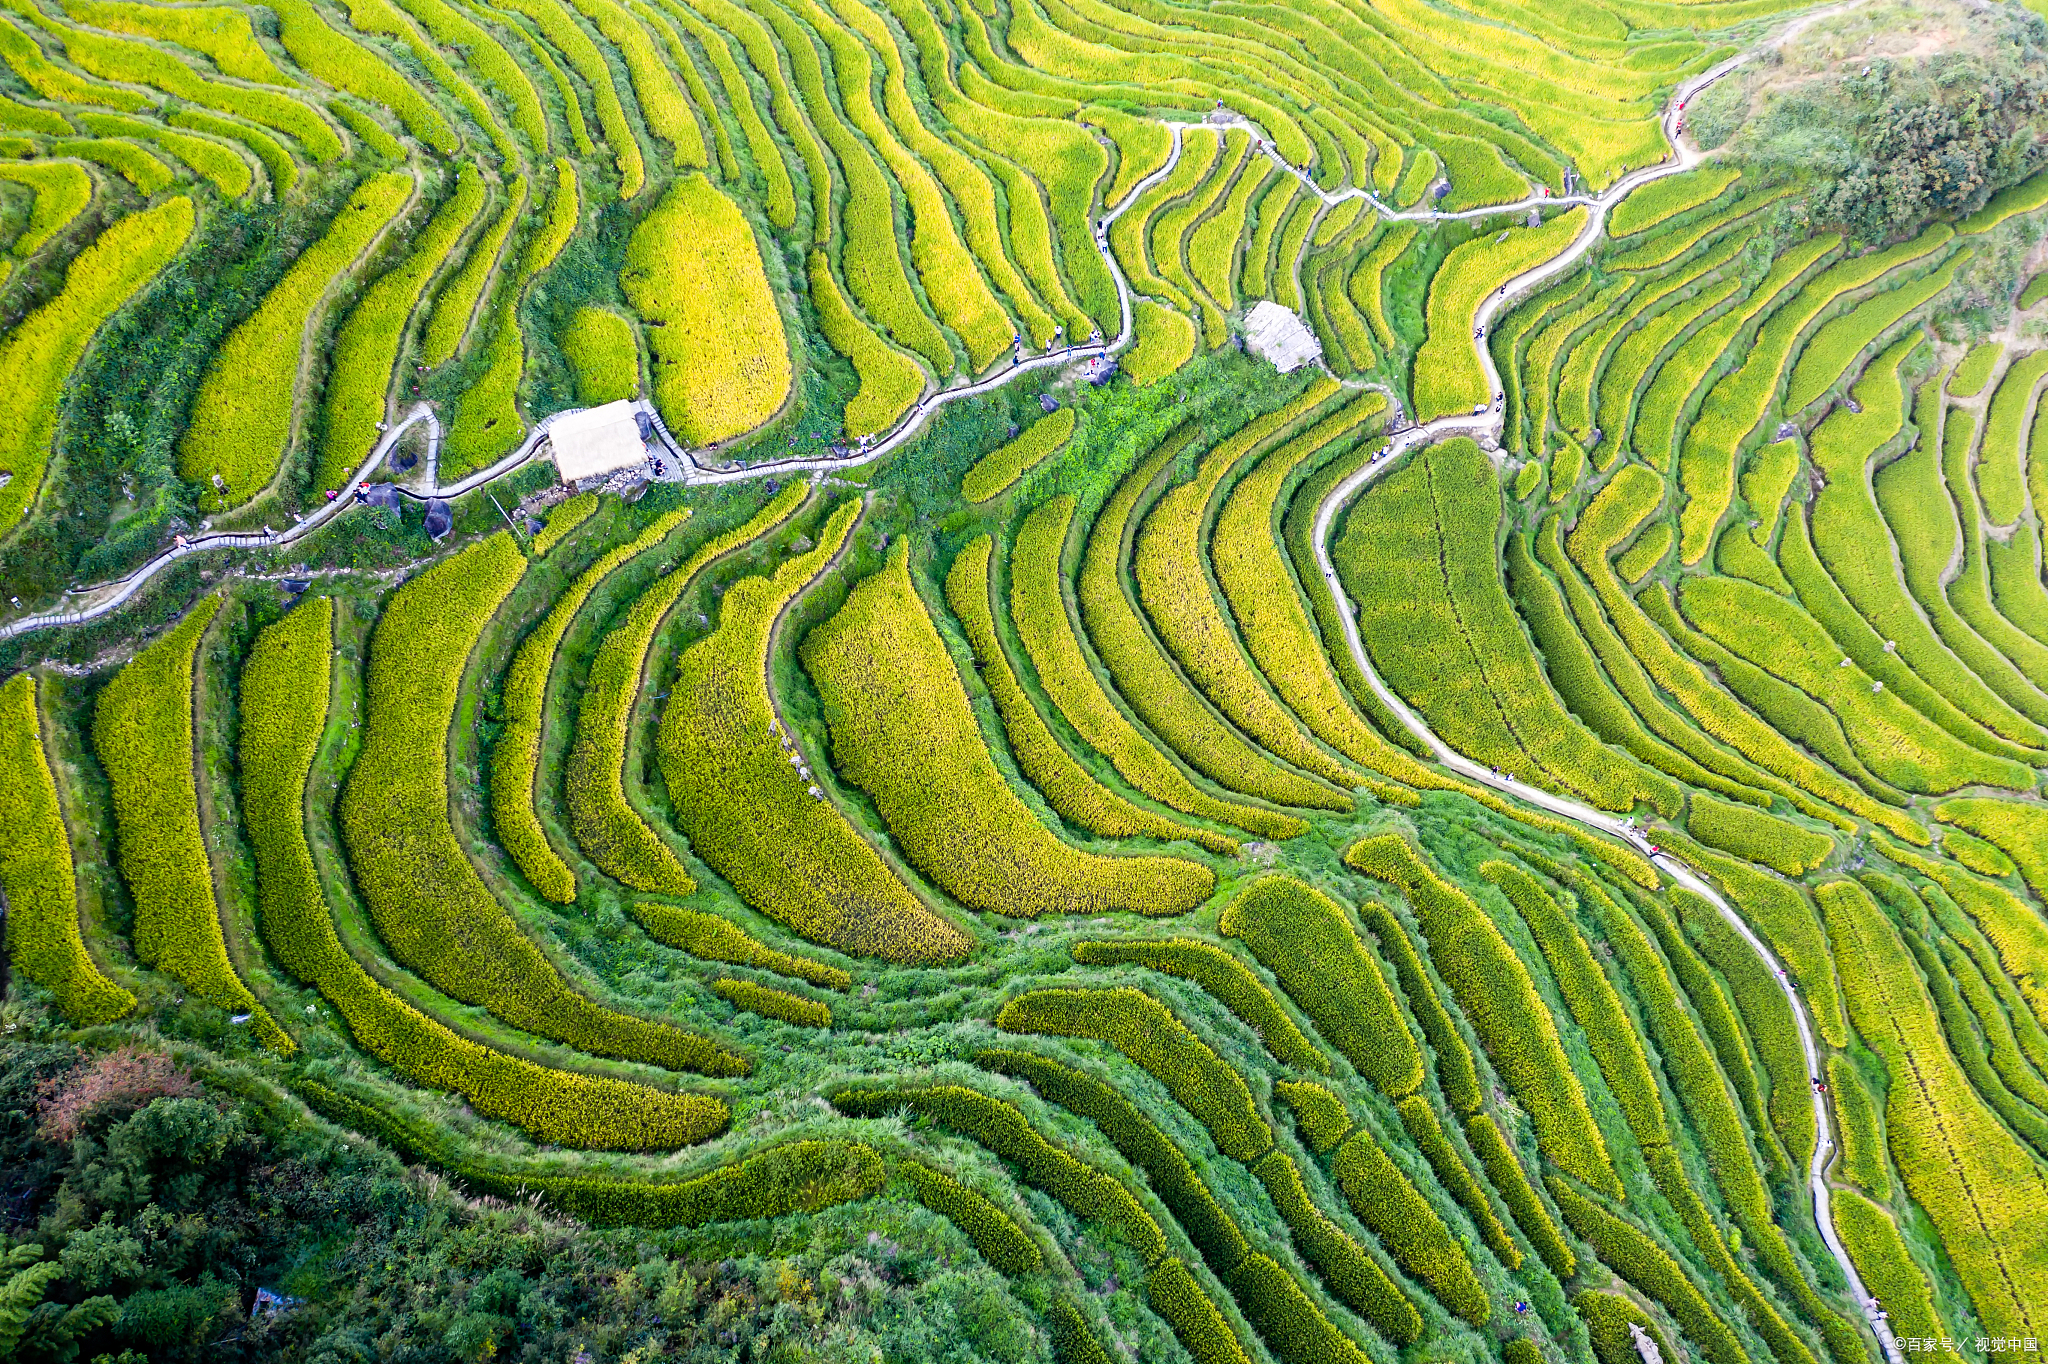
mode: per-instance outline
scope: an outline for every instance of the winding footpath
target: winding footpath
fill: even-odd
[[[1116,337],[1032,355],[980,380],[925,393],[899,425],[880,441],[843,456],[786,459],[733,467],[706,466],[674,440],[650,402],[638,400],[666,454],[685,470],[683,482],[711,484],[838,471],[876,461],[920,436],[941,407],[988,393],[1033,372],[1124,352],[1134,341],[1133,292],[1106,238],[1111,225],[1176,168],[1188,128],[1247,128],[1264,154],[1328,208],[1361,197],[1386,221],[1443,222],[1525,213],[1532,208],[1587,207],[1588,224],[1564,252],[1520,275],[1482,302],[1471,323],[1481,333],[1498,313],[1575,265],[1599,242],[1609,208],[1648,181],[1686,171],[1704,158],[1679,135],[1683,107],[1695,94],[1754,56],[1756,49],[1725,61],[1681,85],[1661,121],[1673,155],[1657,165],[1629,172],[1600,195],[1533,195],[1516,202],[1448,212],[1425,208],[1395,211],[1367,188],[1322,190],[1305,169],[1286,163],[1258,127],[1236,114],[1199,123],[1168,122],[1173,137],[1167,163],[1139,181],[1095,226],[1094,241],[1118,288],[1120,329]],[[1497,773],[1450,749],[1379,675],[1360,637],[1355,612],[1329,556],[1329,534],[1339,512],[1404,453],[1461,434],[1497,447],[1505,419],[1490,403],[1484,412],[1448,416],[1398,430],[1369,462],[1334,488],[1317,508],[1311,540],[1317,566],[1337,608],[1351,658],[1382,702],[1447,767],[1474,781],[1634,846],[1674,883],[1710,902],[1773,973],[1795,1016],[1810,1080],[1819,1083],[1822,1063],[1807,1008],[1769,947],[1705,880],[1656,849],[1644,832],[1610,814]],[[0,626],[0,641],[36,630],[87,622],[120,608],[161,574],[185,559],[219,550],[289,546],[344,516],[357,499],[347,491],[284,531],[206,534],[181,542],[124,577],[77,593],[74,609],[23,618]],[[518,469],[536,456],[554,418],[540,420],[511,454],[448,484],[438,483],[439,422],[430,406],[420,402],[389,427],[345,488],[352,489],[382,467],[410,428],[424,424],[428,441],[420,488],[399,488],[414,501],[460,497]],[[1816,1087],[1812,1097],[1818,1139],[1808,1173],[1815,1221],[1864,1317],[1891,1364],[1905,1364],[1898,1342],[1878,1312],[1834,1229],[1825,1170],[1834,1147],[1825,1100]],[[1814,20],[1853,6],[1844,4],[1810,14],[1781,31],[1765,48],[1781,45]],[[1491,392],[1501,391],[1500,377],[1488,345],[1475,346]]]
[[[1392,210],[1364,187],[1325,192],[1314,184],[1307,171],[1284,161],[1258,126],[1236,114],[1199,123],[1167,122],[1173,136],[1168,163],[1142,179],[1095,223],[1094,243],[1115,282],[1119,303],[1119,334],[1112,340],[1077,344],[1030,356],[981,379],[927,392],[889,435],[867,447],[839,456],[789,458],[740,466],[707,466],[673,438],[651,401],[636,399],[665,455],[685,471],[681,482],[711,484],[835,472],[873,462],[919,437],[942,406],[975,398],[1037,371],[1121,354],[1134,343],[1134,298],[1129,283],[1107,241],[1108,228],[1178,164],[1185,129],[1197,127],[1241,127],[1251,132],[1265,155],[1321,199],[1324,208],[1360,197],[1388,221],[1447,221],[1524,213],[1533,208],[1585,205],[1596,209],[1587,229],[1567,252],[1517,280],[1509,292],[1519,292],[1569,267],[1596,243],[1605,208],[1645,181],[1690,168],[1702,158],[1676,134],[1682,106],[1693,94],[1755,55],[1753,51],[1733,57],[1682,85],[1662,121],[1675,156],[1660,165],[1628,173],[1600,196],[1532,194],[1519,201],[1447,213],[1431,209]],[[349,492],[385,465],[403,434],[419,423],[427,428],[427,450],[418,487],[398,487],[412,500],[453,499],[517,470],[536,456],[557,413],[539,421],[512,453],[447,485],[437,482],[441,426],[430,405],[420,402],[391,424],[335,501],[325,503],[284,531],[211,533],[187,538],[120,578],[69,593],[70,608],[0,623],[0,641],[47,628],[86,623],[115,611],[179,561],[221,550],[287,547],[318,531],[357,504]],[[1796,21],[1765,46],[1778,46],[1814,20],[1861,2],[1850,1]],[[1483,328],[1504,300],[1498,295],[1483,303],[1473,323]]]
[[[1391,469],[1401,454],[1459,435],[1472,436],[1496,446],[1504,430],[1504,415],[1490,406],[1481,414],[1447,416],[1397,431],[1368,463],[1335,486],[1316,509],[1311,540],[1317,567],[1336,607],[1351,658],[1377,696],[1413,735],[1427,745],[1439,763],[1478,783],[1632,845],[1675,883],[1711,904],[1773,974],[1795,1017],[1810,1084],[1817,1137],[1808,1177],[1816,1226],[1840,1269],[1852,1297],[1891,1364],[1906,1364],[1899,1344],[1860,1277],[1834,1227],[1826,1172],[1834,1147],[1827,1105],[1819,1088],[1823,1063],[1808,1010],[1784,967],[1762,939],[1708,882],[1657,849],[1645,832],[1606,812],[1497,773],[1450,748],[1376,672],[1359,632],[1356,607],[1342,585],[1328,550],[1331,530],[1338,514],[1374,479]],[[1703,159],[1698,149],[1685,143],[1677,130],[1683,106],[1695,93],[1748,59],[1746,54],[1712,69],[1680,88],[1678,102],[1665,114],[1665,130],[1675,156],[1661,165],[1631,173],[1602,195],[1542,201],[1586,204],[1591,210],[1586,227],[1567,251],[1518,277],[1481,303],[1473,326],[1484,329],[1494,315],[1577,262],[1599,239],[1607,211],[1627,193],[1647,181],[1687,170]],[[1475,346],[1491,392],[1501,392],[1500,375],[1488,345]],[[1363,195],[1384,214],[1388,211],[1365,191],[1351,190],[1324,200]]]

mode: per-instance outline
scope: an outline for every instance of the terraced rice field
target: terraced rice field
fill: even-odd
[[[188,1359],[230,1330],[250,1358],[1163,1360],[1223,1364],[1632,1364],[1634,1323],[1676,1364],[1901,1364],[1924,1348],[2025,1356],[2048,1331],[2048,471],[2047,351],[2023,317],[2048,183],[2017,162],[1943,205],[1872,226],[1716,102],[1802,63],[1855,80],[1880,32],[1766,0],[1191,5],[1132,0],[367,0],[218,5],[62,0],[0,14],[0,375],[0,891],[10,968],[0,1066],[21,1173],[0,1280],[0,1355]],[[616,401],[624,458],[574,489],[561,414]],[[413,1220],[379,1241],[298,1191],[337,1170]],[[1252,344],[1278,304],[1321,353],[1282,374]],[[400,1263],[428,1243],[448,1301],[398,1310]],[[496,1218],[530,1229],[516,1257],[456,1239]],[[1997,4],[1943,19],[2035,43]],[[308,1299],[250,1324],[258,1285]],[[290,1211],[303,1229],[201,1242]],[[110,1170],[180,1141],[139,1183]]]

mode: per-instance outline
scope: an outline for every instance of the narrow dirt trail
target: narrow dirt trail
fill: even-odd
[[[1167,121],[1173,139],[1168,162],[1144,178],[1096,221],[1094,243],[1116,284],[1119,302],[1119,335],[1029,356],[986,377],[924,394],[898,426],[878,442],[843,456],[784,459],[731,468],[706,467],[674,440],[650,400],[637,399],[634,406],[648,417],[661,452],[688,472],[682,482],[710,484],[835,472],[873,462],[918,438],[939,408],[986,394],[1037,371],[1122,353],[1134,343],[1134,295],[1106,237],[1110,226],[1178,165],[1185,129],[1239,127],[1250,130],[1264,154],[1329,205],[1361,197],[1389,221],[1451,221],[1527,212],[1531,208],[1584,205],[1595,208],[1585,230],[1565,253],[1514,282],[1511,297],[1572,266],[1597,242],[1607,207],[1644,182],[1691,168],[1703,158],[1676,133],[1683,102],[1751,57],[1748,53],[1729,59],[1680,86],[1662,121],[1673,156],[1657,165],[1630,172],[1598,196],[1550,196],[1533,194],[1514,202],[1445,214],[1425,209],[1396,212],[1363,187],[1328,193],[1314,186],[1306,171],[1282,161],[1260,128],[1240,116],[1197,123]],[[287,530],[201,535],[171,547],[123,577],[72,593],[69,609],[29,616],[0,625],[0,641],[42,629],[83,623],[107,615],[134,598],[149,582],[184,558],[221,550],[280,547],[296,543],[347,512],[354,502],[345,492],[382,468],[403,433],[424,422],[428,435],[423,487],[400,490],[413,499],[458,497],[514,471],[536,456],[556,413],[539,421],[515,450],[487,467],[445,485],[437,481],[441,426],[431,407],[421,401],[390,426],[335,501],[321,505]],[[1483,328],[1508,299],[1497,294],[1483,302],[1472,324]],[[1485,347],[1479,349],[1490,383],[1498,387],[1498,376]],[[1778,45],[1819,14],[1791,26],[1768,46]]]
[[[1168,122],[1173,141],[1167,162],[1142,180],[1094,226],[1095,243],[1118,288],[1120,323],[1118,337],[1030,356],[988,377],[926,394],[888,437],[848,456],[780,460],[732,469],[705,468],[672,439],[649,401],[635,404],[650,417],[660,445],[689,471],[685,482],[706,484],[843,470],[875,461],[919,436],[939,408],[987,393],[1035,371],[1124,352],[1134,341],[1132,290],[1106,239],[1109,227],[1177,166],[1188,127],[1241,127],[1251,130],[1261,152],[1328,206],[1361,197],[1387,222],[1444,222],[1523,213],[1533,208],[1588,207],[1587,225],[1564,252],[1524,273],[1481,302],[1470,324],[1482,332],[1496,315],[1547,281],[1570,270],[1599,242],[1609,208],[1644,183],[1693,168],[1705,157],[1678,132],[1685,102],[1765,49],[1780,46],[1813,22],[1855,6],[1854,0],[1804,16],[1763,46],[1725,61],[1681,85],[1661,119],[1671,157],[1626,174],[1599,195],[1531,195],[1520,201],[1446,213],[1424,208],[1395,211],[1362,186],[1324,192],[1303,169],[1284,162],[1258,127],[1240,117],[1197,123]],[[1358,632],[1355,612],[1329,556],[1329,532],[1339,511],[1405,452],[1462,434],[1498,441],[1504,418],[1490,406],[1485,412],[1445,417],[1398,431],[1371,461],[1333,489],[1317,509],[1311,538],[1317,565],[1337,607],[1351,658],[1381,700],[1445,767],[1510,796],[1632,844],[1674,882],[1711,903],[1773,973],[1796,1018],[1810,1081],[1821,1080],[1821,1060],[1807,1008],[1768,946],[1706,881],[1656,850],[1643,832],[1604,812],[1493,772],[1447,746],[1376,673]],[[73,611],[32,616],[0,625],[0,639],[101,617],[117,609],[173,564],[194,555],[231,548],[279,547],[297,542],[344,514],[355,501],[346,495],[320,507],[288,531],[203,536],[175,546],[121,579],[86,590]],[[515,470],[535,456],[553,418],[540,420],[517,449],[492,465],[444,486],[434,480],[442,428],[430,407],[421,402],[390,427],[349,484],[361,483],[382,466],[406,430],[424,422],[428,432],[427,487],[402,492],[415,499],[459,497]],[[1875,1307],[1833,1226],[1825,1169],[1834,1145],[1825,1101],[1816,1089],[1813,1099],[1817,1138],[1808,1176],[1817,1227],[1890,1364],[1905,1364],[1897,1341]],[[1491,392],[1501,391],[1500,376],[1488,346],[1476,347]]]

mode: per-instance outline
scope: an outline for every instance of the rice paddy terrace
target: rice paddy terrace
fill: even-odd
[[[2048,405],[2047,142],[2027,124],[1976,174],[1871,223],[1849,175],[1766,155],[1773,108],[1878,75],[1901,103],[1920,61],[2048,61],[2048,26],[2017,5],[1799,8],[1769,0],[1211,0],[250,0],[0,0],[0,587],[0,835],[9,1043],[160,1052],[222,1098],[564,1221],[651,1237],[678,1261],[822,1263],[913,1284],[962,1359],[1564,1363],[1897,1364],[1919,1350],[2025,1354],[2048,1334]],[[86,1302],[84,1227],[13,1211],[8,1236],[58,1240],[1,1268],[0,1351],[156,1339]],[[549,417],[632,398],[660,467],[571,496],[547,461]],[[585,1322],[597,1358],[653,1359],[698,1327],[630,1297]],[[1284,375],[1243,347],[1247,310],[1266,300],[1301,316],[1322,359]],[[781,1358],[852,1300],[785,1274],[783,1355],[718,1334],[733,1358]],[[522,1299],[490,1349],[538,1339]]]

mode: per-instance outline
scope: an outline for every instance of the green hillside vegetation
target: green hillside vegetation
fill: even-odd
[[[1890,0],[1819,10],[1780,0],[1380,0],[1186,6],[1143,0],[352,0],[57,0],[0,14],[0,447],[0,1357],[29,1364],[249,1361],[944,1361],[948,1364],[1637,1364],[1638,1330],[1673,1364],[1874,1364],[1893,1352],[1850,1284],[1875,1292],[1903,1349],[2020,1356],[2048,1327],[2048,584],[2048,432],[2036,249],[2048,223],[2048,24],[2016,1]]]

